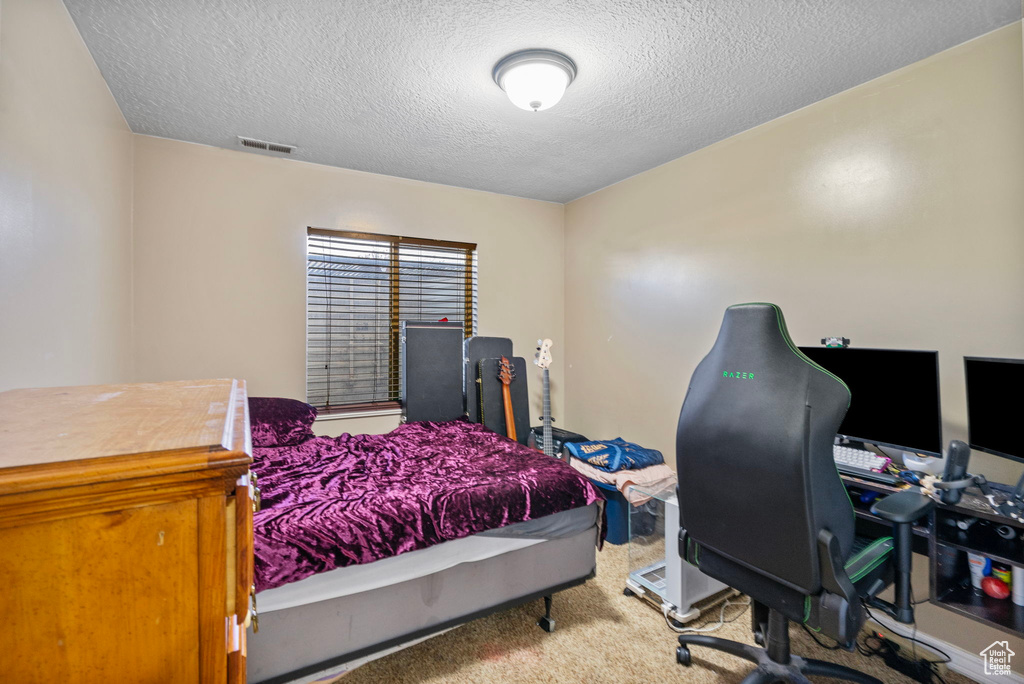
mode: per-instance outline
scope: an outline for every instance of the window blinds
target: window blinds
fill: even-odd
[[[397,407],[400,384],[400,322],[404,320],[447,320],[462,323],[467,337],[476,331],[477,262],[475,244],[308,228],[307,239],[307,402],[322,410]]]

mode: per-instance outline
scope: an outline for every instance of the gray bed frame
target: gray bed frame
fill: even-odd
[[[250,683],[281,684],[313,675],[392,648],[505,609],[544,597],[580,584],[595,576],[597,547],[601,515],[594,526],[570,536],[548,540],[479,561],[459,564],[431,575],[360,593],[259,615],[259,633],[248,633],[247,675]],[[555,624],[547,614],[550,629]],[[546,610],[550,610],[550,601],[546,599]]]

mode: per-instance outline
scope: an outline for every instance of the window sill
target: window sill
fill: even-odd
[[[317,416],[316,421],[326,421],[377,417],[384,416],[401,415],[402,411],[401,408],[386,408],[388,409],[370,410],[338,411],[330,413],[321,413]]]

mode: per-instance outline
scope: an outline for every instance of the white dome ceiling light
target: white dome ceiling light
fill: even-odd
[[[495,65],[492,76],[497,85],[503,89],[513,104],[522,109],[529,111],[539,111],[547,109],[556,104],[562,97],[568,85],[572,83],[577,73],[576,66],[570,58],[563,54],[554,51],[537,49],[517,52],[506,56]]]

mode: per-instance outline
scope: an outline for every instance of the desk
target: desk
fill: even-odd
[[[993,513],[986,500],[967,491],[960,502],[953,506],[940,504],[923,523],[914,527],[914,551],[929,557],[929,602],[1019,637],[1024,636],[1024,607],[1013,604],[1010,598],[999,601],[972,589],[966,553],[979,553],[1004,564],[1024,568],[1024,525]],[[898,491],[899,488],[842,475],[843,482],[851,496],[857,521],[858,533],[874,536],[888,534],[890,526],[869,511],[872,502],[861,502],[861,494],[873,492],[881,496]],[[991,483],[998,496],[1008,496],[1012,487]],[[1001,526],[1008,535],[1012,531],[1013,539],[1004,539],[998,532]],[[962,531],[957,524],[963,522],[970,526]]]

